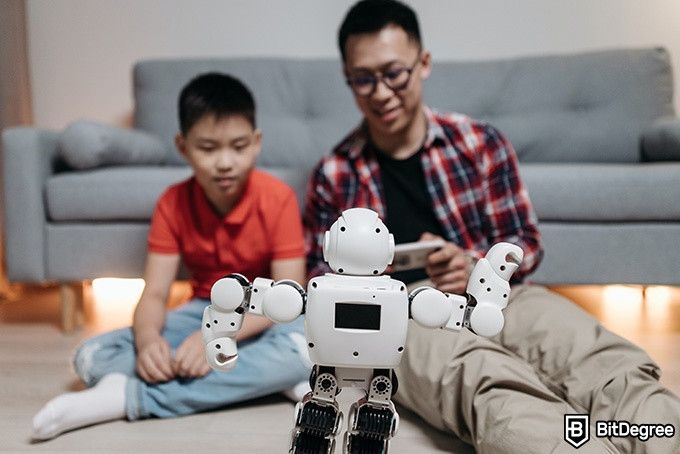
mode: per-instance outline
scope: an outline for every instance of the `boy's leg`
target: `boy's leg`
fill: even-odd
[[[72,360],[73,367],[76,373],[88,387],[92,387],[103,377],[107,374],[117,372],[129,376],[135,375],[135,351],[132,332],[131,328],[122,328],[87,339],[77,349]]]
[[[74,369],[78,375],[88,387],[94,386],[104,375],[117,372],[131,377],[136,376],[136,355],[133,332],[131,328],[123,328],[96,336],[85,341],[78,347],[73,358]],[[188,335],[200,328],[203,310],[209,303],[205,300],[193,299],[167,314],[165,326],[162,335],[174,350]]]
[[[290,334],[302,331],[302,319],[296,321],[298,328],[292,332],[286,325],[276,325],[251,342],[247,342],[239,346],[239,356],[236,367],[228,372],[212,371],[203,377],[194,379],[179,379],[160,384],[147,384],[137,379],[129,380],[126,394],[128,419],[135,419],[153,416],[158,417],[171,417],[209,410],[288,389],[309,376],[310,368],[297,343]]]
[[[544,382],[581,413],[589,413],[592,420],[624,420],[634,423],[665,423],[680,428],[680,399],[658,382],[660,369],[642,349],[605,329],[592,317],[569,300],[539,286],[523,286],[512,290],[510,303],[505,311],[506,321],[504,329],[494,340],[529,362]],[[634,437],[611,439],[617,448],[625,452],[680,452],[680,435],[670,438],[654,438],[642,443]]]
[[[101,335],[85,341],[77,351],[73,361],[75,370],[90,389],[73,393],[65,393],[49,401],[36,415],[33,420],[33,438],[43,440],[51,438],[65,431],[89,425],[125,417],[126,409],[130,407],[128,392],[140,379],[136,378],[135,365],[135,350],[132,329],[126,328]],[[172,348],[176,348],[187,336],[199,328],[203,310],[208,303],[204,300],[193,300],[168,314],[163,334]]]
[[[442,430],[449,430],[476,448],[479,453],[520,452],[524,453],[573,452],[573,448],[563,440],[564,414],[578,413],[542,383],[529,365],[499,345],[465,330],[458,333],[423,328],[410,321],[407,343],[401,363],[397,370],[399,390],[396,396],[397,402],[416,412],[429,423]],[[578,452],[607,453],[617,452],[607,440],[591,439],[591,441],[580,448]]]

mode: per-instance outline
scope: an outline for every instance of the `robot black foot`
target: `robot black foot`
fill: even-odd
[[[387,453],[389,445],[389,441],[396,431],[398,418],[392,407],[376,407],[366,403],[353,407],[351,419],[352,423],[345,439],[345,448],[347,454],[383,454]]]
[[[291,446],[290,452],[296,454],[329,454],[333,453],[335,445],[335,439],[338,429],[341,424],[342,416],[335,405],[323,404],[312,401],[307,401],[299,404],[295,430]]]
[[[349,454],[382,454],[387,452],[387,440],[376,439],[365,436],[347,434],[346,453]]]
[[[292,448],[290,452],[294,454],[332,454],[334,450],[334,440],[328,439],[318,435],[309,433],[299,432],[294,438]]]

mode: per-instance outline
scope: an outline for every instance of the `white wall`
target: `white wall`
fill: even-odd
[[[90,118],[113,124],[129,125],[132,108],[130,69],[138,59],[161,57],[250,56],[337,57],[336,32],[345,11],[355,0],[145,0],[28,0],[29,55],[35,124],[42,127],[61,128],[77,118]],[[666,46],[673,60],[676,88],[675,108],[680,111],[680,1],[674,0],[410,0],[419,15],[425,44],[433,53],[435,60],[474,59],[567,52],[616,47]]]

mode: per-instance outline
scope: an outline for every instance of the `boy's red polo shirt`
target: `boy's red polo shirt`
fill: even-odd
[[[211,287],[215,281],[230,273],[237,272],[246,276],[252,281],[255,277],[270,277],[270,261],[277,259],[304,257],[305,252],[300,213],[295,195],[291,188],[271,175],[255,169],[251,173],[242,196],[236,206],[223,218],[219,217],[212,208],[203,190],[193,177],[170,187],[163,193],[157,203],[152,219],[148,239],[149,252],[165,254],[181,254],[183,261],[190,273],[194,297],[209,298]]]

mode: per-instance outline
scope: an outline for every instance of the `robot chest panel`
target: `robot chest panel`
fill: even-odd
[[[311,360],[317,364],[349,367],[384,368],[393,368],[398,365],[406,338],[408,323],[408,295],[402,286],[386,285],[355,285],[351,282],[345,285],[334,281],[326,282],[322,278],[314,281],[309,289],[305,317],[307,338]]]

